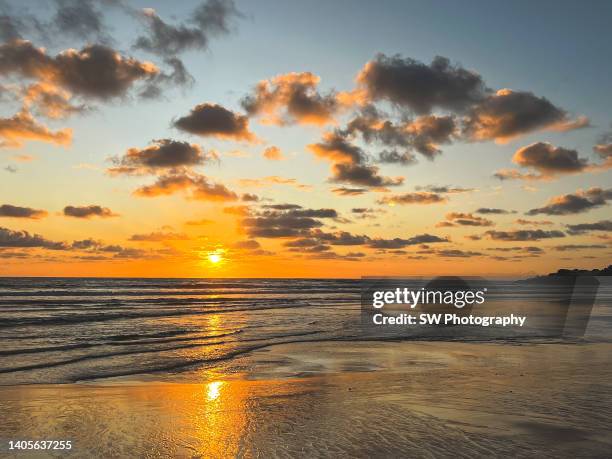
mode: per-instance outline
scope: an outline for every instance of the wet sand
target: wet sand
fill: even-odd
[[[7,452],[7,440],[72,440],[71,457],[497,457],[608,457],[612,447],[612,344],[563,345],[559,344],[528,345],[445,343],[352,343],[322,342],[279,345],[256,351],[227,363],[225,367],[176,375],[176,382],[158,382],[154,374],[145,378],[106,380],[86,384],[7,386],[0,388],[2,457],[42,457],[50,454]],[[65,452],[53,452],[55,457],[66,457]]]

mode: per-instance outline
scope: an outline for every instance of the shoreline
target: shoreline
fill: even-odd
[[[153,455],[225,457],[239,455],[349,455],[357,457],[406,454],[407,448],[416,455],[443,457],[487,457],[500,455],[553,457],[560,456],[602,457],[612,446],[608,433],[611,427],[612,400],[609,382],[612,371],[605,364],[612,354],[612,344],[501,345],[488,343],[396,342],[362,343],[321,342],[278,344],[243,355],[218,368],[200,369],[173,380],[151,381],[137,379],[49,385],[0,386],[0,404],[7,415],[0,432],[0,439],[72,439],[75,456]]]

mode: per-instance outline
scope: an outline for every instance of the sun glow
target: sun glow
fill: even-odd
[[[216,253],[209,253],[207,256],[209,262],[213,264],[217,264],[221,262],[222,261],[222,257],[220,254]]]

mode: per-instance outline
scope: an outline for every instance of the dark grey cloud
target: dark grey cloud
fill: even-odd
[[[412,149],[431,159],[441,152],[437,145],[450,143],[457,132],[454,116],[422,116],[415,119],[405,119],[395,123],[389,119],[387,115],[370,105],[361,110],[360,114],[351,120],[343,132],[345,136],[351,136],[360,133],[366,143],[378,143],[385,146],[395,148],[390,151],[384,151],[379,154],[380,162],[397,162],[408,164],[416,161],[411,154]],[[394,149],[398,147],[406,150],[401,153]]]
[[[484,235],[490,239],[501,241],[537,241],[543,239],[566,237],[564,233],[560,231],[554,230],[547,231],[539,229],[535,230],[520,230],[500,231],[490,230],[485,232]]]
[[[519,166],[532,170],[526,173],[513,169],[503,169],[496,172],[494,176],[500,179],[544,180],[552,178],[562,174],[572,174],[590,171],[602,171],[612,167],[612,160],[607,160],[603,163],[598,164],[589,162],[588,158],[581,158],[576,150],[558,147],[546,142],[537,142],[517,150],[513,157],[513,162]]]
[[[253,141],[256,139],[253,133],[249,131],[248,118],[245,116],[237,114],[217,104],[204,103],[196,106],[192,109],[188,115],[176,119],[173,123],[174,127],[189,133],[202,136],[211,136],[223,139],[239,140],[246,141]]]
[[[218,202],[231,201],[235,201],[239,199],[238,195],[229,189],[224,184],[210,182],[208,178],[204,175],[187,172],[179,172],[159,176],[153,184],[143,186],[135,190],[133,194],[140,197],[154,197],[171,195],[180,192],[188,193],[188,198],[194,200]]]
[[[331,233],[327,233],[318,229],[310,231],[310,237],[331,245],[342,246],[362,245],[367,243],[371,240],[367,235],[357,235],[344,231],[338,231]]]
[[[160,171],[164,171],[200,165],[207,161],[210,157],[204,153],[202,149],[199,145],[186,142],[169,139],[160,139],[152,141],[152,144],[144,148],[129,148],[123,156],[110,158],[115,165],[107,170],[111,175],[127,174],[125,175],[135,175],[154,174]]]
[[[359,147],[347,140],[346,135],[339,131],[326,133],[323,142],[308,145],[308,149],[316,156],[329,161],[332,163],[332,174],[331,181],[369,187],[384,187],[401,185],[403,182],[403,177],[398,177],[392,178],[379,175],[379,168],[368,164],[369,158],[367,154]]]
[[[405,166],[409,165],[416,164],[417,161],[415,156],[411,152],[403,151],[405,152],[400,152],[396,150],[384,150],[379,153],[377,158],[377,162],[383,164],[400,164]]]
[[[77,206],[67,205],[63,210],[63,214],[66,216],[78,218],[82,218],[86,219],[94,217],[108,218],[111,217],[117,217],[118,215],[112,212],[109,208],[96,205],[81,206]]]
[[[160,242],[172,240],[190,240],[189,236],[183,233],[167,232],[158,231],[144,234],[135,234],[129,237],[128,241],[145,242]]]
[[[370,240],[368,244],[371,248],[384,249],[400,249],[409,246],[424,244],[448,242],[448,239],[428,234],[422,234],[406,239],[398,238],[388,239],[376,238]]]
[[[486,215],[499,215],[512,214],[516,213],[516,211],[508,210],[497,208],[478,208],[474,213]]]
[[[248,235],[253,238],[257,237],[274,238],[308,236],[310,230],[321,227],[325,224],[320,219],[333,218],[338,218],[337,212],[332,209],[305,209],[301,207],[297,208],[284,206],[285,208],[264,207],[260,210],[252,212],[242,219],[242,225]]]
[[[52,241],[47,239],[40,235],[27,232],[28,231],[17,231],[6,228],[0,227],[0,247],[9,247],[14,248],[18,247],[31,248],[43,248],[53,250],[65,250],[69,247],[65,243]]]
[[[212,38],[220,35],[229,33],[231,21],[242,16],[232,0],[209,0],[199,5],[191,14],[184,23],[172,24],[165,21],[151,8],[146,8],[140,12],[146,28],[145,34],[138,37],[133,47],[155,54],[163,56],[174,56],[189,50],[203,50],[207,49]]]
[[[448,186],[430,185],[425,186],[417,186],[415,190],[423,190],[428,191],[433,193],[446,194],[455,194],[472,192],[477,190],[474,188],[469,188]]]
[[[438,224],[438,226],[453,226],[457,225],[462,226],[494,226],[494,222],[485,218],[476,216],[470,213],[451,212],[451,213],[446,214],[446,222],[441,222],[444,224]],[[453,225],[446,225],[443,223],[450,223]]]
[[[600,232],[612,232],[612,220],[603,220],[591,223],[569,224],[565,226],[568,228],[568,233],[574,235],[582,234],[595,231]]]
[[[443,195],[436,193],[421,191],[411,192],[395,195],[384,196],[376,201],[381,204],[401,205],[422,204],[435,204],[447,202],[448,199]]]
[[[435,251],[435,255],[444,258],[469,258],[483,256],[483,253],[475,251],[465,251],[457,249],[442,249]]]
[[[590,249],[604,249],[609,248],[609,246],[600,244],[571,244],[567,245],[562,245],[554,246],[555,250],[564,252],[566,251],[570,251]]]
[[[554,105],[544,97],[539,97],[530,92],[524,91],[513,91],[509,89],[502,89],[491,95],[470,109],[468,114],[464,121],[463,134],[468,140],[479,141],[494,140],[503,141],[541,129],[568,130],[587,126],[589,121],[585,118],[581,118],[575,121],[568,120],[568,115],[566,111]]]
[[[367,193],[369,190],[365,188],[358,188],[340,187],[336,187],[338,188],[333,188],[331,191],[336,194],[342,196],[356,196]]]
[[[44,210],[40,210],[27,207],[21,207],[8,204],[0,205],[0,217],[24,218],[35,219],[39,219],[44,217],[49,214]]]
[[[543,207],[531,209],[525,214],[532,215],[544,214],[547,215],[565,215],[581,213],[588,211],[592,209],[606,205],[608,200],[612,200],[612,189],[605,189],[595,187],[585,190],[579,190],[575,193],[566,194],[554,197]]]
[[[140,61],[134,58],[124,56],[110,47],[99,44],[88,45],[80,50],[70,49],[64,51],[54,57],[47,55],[44,49],[34,47],[30,41],[17,40],[0,45],[0,75],[17,75],[24,78],[34,79],[59,86],[79,96],[105,100],[126,96],[131,88],[138,83],[152,83],[159,76],[160,71],[153,63]]]
[[[112,1],[76,0],[55,0],[56,6],[56,11],[51,23],[58,34],[65,35],[70,37],[106,43],[111,41],[111,39],[104,21],[104,13],[98,8],[98,4],[105,6],[110,6],[117,3]]]
[[[359,84],[365,91],[365,97],[370,100],[385,100],[399,106],[408,108],[419,114],[426,114],[437,108],[461,111],[481,100],[488,91],[481,76],[458,65],[452,65],[448,59],[443,57],[437,57],[428,65],[410,58],[403,58],[398,55],[389,57],[383,54],[378,54],[373,61],[368,62],[360,72],[357,79]]]

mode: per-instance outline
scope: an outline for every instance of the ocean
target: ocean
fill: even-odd
[[[506,333],[471,335],[448,333],[446,329],[412,331],[376,336],[364,332],[360,299],[362,284],[361,279],[194,279],[94,278],[0,278],[0,385],[66,383],[110,380],[119,377],[144,377],[163,380],[187,378],[194,371],[218,368],[241,355],[277,344],[304,342],[380,340],[475,340],[512,343],[558,341],[560,336],[542,334],[539,327],[524,328],[519,335]],[[531,286],[519,286],[513,281],[497,281],[486,311],[516,311],[518,304],[527,316],[541,310],[547,296]],[[608,283],[601,286],[590,318],[589,331],[581,340],[609,342],[612,331],[612,289]]]

